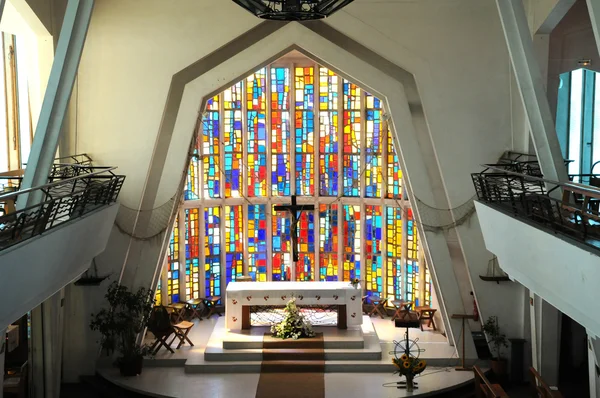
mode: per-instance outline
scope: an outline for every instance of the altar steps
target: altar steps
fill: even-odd
[[[323,360],[324,358],[324,354],[323,349],[304,349],[293,348],[289,349],[264,349],[262,355],[263,361],[277,361],[289,359],[300,361]]]
[[[323,360],[294,360],[290,358],[287,360],[263,361],[261,368],[261,373],[311,373],[318,372],[323,373],[325,370],[325,365]]]

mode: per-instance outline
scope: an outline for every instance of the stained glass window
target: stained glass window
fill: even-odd
[[[224,295],[224,285],[245,274],[256,280],[336,281],[359,278],[367,294],[377,294],[390,300],[406,298],[415,301],[420,297],[425,305],[431,304],[431,279],[426,264],[419,271],[418,236],[413,215],[405,201],[397,201],[402,195],[402,175],[391,134],[383,115],[383,102],[332,71],[311,62],[299,63],[295,60],[262,68],[209,100],[204,111],[195,156],[191,158],[183,196],[188,202],[169,242],[167,265],[156,296],[170,302],[199,297]],[[274,206],[289,203],[291,194],[301,195],[303,203],[314,205],[316,210],[301,212],[297,227],[299,263],[292,262],[291,216],[289,212],[274,212]],[[185,242],[184,258],[179,258],[179,241]],[[180,278],[186,281],[184,290],[179,285]]]
[[[381,297],[383,294],[383,276],[382,269],[383,261],[381,249],[382,235],[382,211],[381,206],[366,205],[365,208],[365,273],[365,286],[367,295],[377,295]]]
[[[290,271],[292,257],[291,252],[291,220],[288,212],[273,211],[272,222],[272,229],[273,233],[272,240],[272,280],[277,281],[289,281],[291,277]]]
[[[314,116],[314,67],[296,68],[295,70],[295,164],[296,194],[309,196],[314,195]]]
[[[204,193],[205,197],[216,198],[220,197],[220,182],[221,178],[219,174],[220,170],[220,130],[219,100],[219,96],[216,96],[209,100],[207,106],[207,112],[204,114],[202,122],[202,130],[203,130],[201,147],[202,151],[204,180],[203,179]]]
[[[361,195],[360,175],[361,165],[361,89],[348,81],[344,80],[343,86],[344,100],[343,127],[343,190],[344,196],[352,196],[357,197]]]
[[[319,244],[320,254],[319,258],[320,262],[319,267],[319,280],[324,281],[338,281],[338,238],[339,234],[338,227],[338,205],[321,205],[319,215]]]
[[[324,68],[320,68],[320,102],[319,106],[320,110],[319,115],[320,124],[319,145],[319,191],[322,196],[338,196],[338,181],[339,175],[338,154],[339,150],[338,145],[339,126],[338,115],[338,94],[339,90],[338,77],[330,71]]]
[[[241,197],[242,179],[243,136],[242,115],[242,83],[240,82],[230,88],[224,91],[223,96],[224,109],[223,146],[224,157],[225,197]]]
[[[191,298],[199,298],[201,294],[199,280],[199,246],[199,209],[195,208],[185,210],[185,248],[186,270],[186,297]]]
[[[315,230],[314,211],[308,211],[304,210],[300,215],[297,228],[298,238],[298,244],[299,260],[296,264],[296,281],[310,281],[315,280],[314,270],[315,264]]]
[[[243,275],[244,256],[243,237],[243,223],[242,206],[236,205],[234,206],[225,206],[225,249],[226,283],[234,281],[239,277]]]
[[[221,296],[221,222],[220,207],[206,207],[204,210],[204,227],[205,234],[204,238],[205,256],[205,297]]]
[[[267,156],[266,111],[266,67],[249,76],[246,80],[247,106],[247,128],[248,134],[247,141],[248,197],[263,197],[267,195]]]
[[[180,270],[179,255],[179,221],[177,217],[175,222],[169,243],[167,250],[167,263],[168,267],[167,272],[167,286],[168,304],[180,302],[180,293],[179,274]]]
[[[402,230],[402,208],[396,207],[387,207],[386,234],[387,262],[386,266],[387,286],[387,298],[391,301],[402,297],[402,241],[403,237]]]
[[[382,168],[383,140],[385,137],[382,131],[382,112],[381,101],[377,98],[370,94],[366,94],[365,98],[366,106],[366,120],[365,135],[366,141],[365,150],[366,154],[365,159],[366,164],[365,169],[365,179],[366,197],[376,198],[382,196],[382,191],[383,175]]]
[[[162,292],[161,288],[162,282],[159,278],[158,282],[155,295],[155,305],[158,306],[162,305]]]
[[[248,205],[248,274],[254,281],[267,281],[267,232],[266,205]]]
[[[271,95],[272,99],[271,110],[271,169],[271,192],[273,196],[290,196],[290,148],[291,143],[290,128],[289,97],[290,85],[288,68],[271,68]]]
[[[347,281],[361,277],[361,244],[362,240],[361,233],[361,227],[360,206],[354,205],[343,205],[343,231],[344,242],[343,267],[343,280]]]

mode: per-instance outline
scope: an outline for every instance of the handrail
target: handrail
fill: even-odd
[[[0,195],[0,202],[20,195],[26,193],[34,192],[35,191],[58,186],[62,185],[68,182],[74,181],[80,179],[88,178],[99,175],[116,169],[118,167],[110,167],[110,168],[103,170],[73,177],[68,178],[57,182],[50,183],[35,187],[25,189],[14,192],[8,194]]]
[[[563,186],[573,188],[595,195],[600,195],[600,189],[596,188],[583,184],[572,182],[558,182],[553,180],[549,180],[542,177],[538,177],[520,173],[515,172],[500,168],[495,165],[489,164],[482,164],[481,166],[487,168],[485,170],[479,173],[483,175],[487,169],[493,170],[523,178],[545,183],[559,186]]]
[[[478,398],[483,398],[485,393],[485,398],[504,398],[508,396],[502,388],[497,385],[491,384],[483,372],[478,366],[474,366],[473,369],[474,373],[475,389],[475,396]]]
[[[539,374],[535,368],[530,367],[530,373],[532,377],[532,386],[535,394],[540,396],[540,398],[563,398],[563,395],[557,390],[551,390]]]

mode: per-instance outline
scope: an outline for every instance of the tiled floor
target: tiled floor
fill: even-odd
[[[258,373],[236,373],[234,368],[230,374],[194,374],[186,373],[183,366],[167,367],[154,367],[146,366],[142,375],[132,378],[121,378],[117,369],[111,368],[100,370],[101,374],[120,386],[157,397],[175,397],[179,398],[198,397],[221,397],[254,398],[259,377]],[[429,366],[424,373],[417,378],[419,385],[417,392],[411,394],[396,388],[395,383],[401,379],[391,372],[381,373],[325,373],[326,398],[360,398],[367,397],[378,398],[414,396],[425,396],[434,391],[439,391],[455,385],[465,383],[472,379],[472,372],[457,372],[452,369]],[[166,359],[179,358],[182,362],[191,355],[202,355],[218,318],[214,317],[208,320],[196,321],[190,336],[196,347],[183,347],[173,355],[163,350],[157,355],[156,359]],[[446,338],[440,333],[410,329],[410,339],[416,339],[428,347],[427,355],[455,357],[455,350],[447,342]],[[389,319],[372,318],[373,325],[379,337],[384,355],[383,361],[390,361],[389,352],[393,345],[393,341],[401,339],[405,329],[397,329]],[[233,362],[229,366],[235,368],[237,363]]]

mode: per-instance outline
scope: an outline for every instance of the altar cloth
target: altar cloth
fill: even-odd
[[[251,306],[285,306],[289,300],[295,297],[297,305],[338,305],[345,310],[345,320],[348,326],[357,326],[362,324],[362,298],[360,285],[355,288],[348,282],[229,282],[226,291],[226,304],[225,308],[226,318],[226,328],[232,331],[241,331],[243,316],[248,317],[247,313],[243,314]]]

